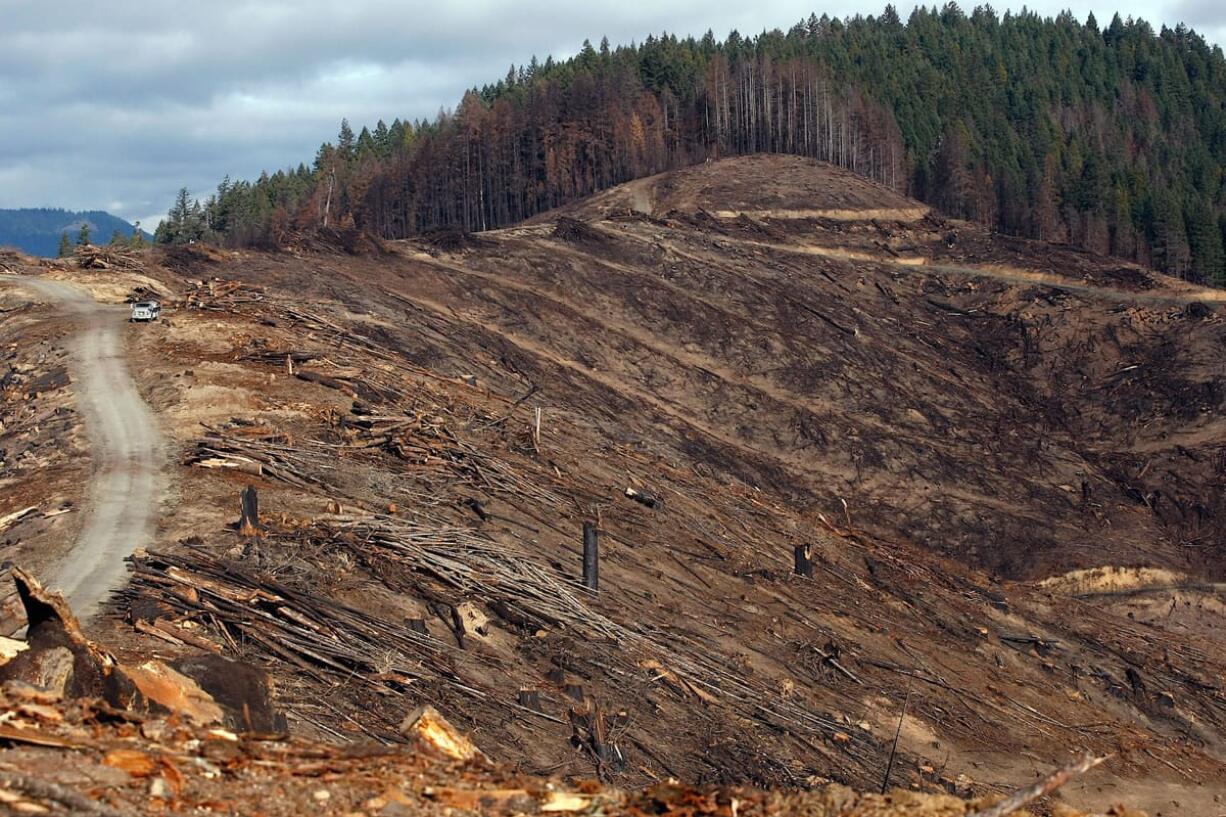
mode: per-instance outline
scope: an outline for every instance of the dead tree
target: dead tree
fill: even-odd
[[[812,578],[814,574],[811,546],[807,544],[803,544],[794,546],[794,573],[800,576]]]
[[[258,498],[255,486],[248,485],[241,493],[241,516],[239,526],[239,533],[244,536],[255,536],[259,534]]]
[[[543,710],[540,699],[540,694],[538,690],[526,688],[521,688],[518,693],[518,701],[519,705],[527,709],[537,712],[542,712]]]
[[[595,524],[586,521],[583,526],[583,583],[585,587],[593,591],[598,591],[599,556],[598,549],[598,530]]]

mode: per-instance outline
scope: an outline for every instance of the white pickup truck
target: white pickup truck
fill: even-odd
[[[147,300],[133,303],[131,306],[131,312],[130,321],[135,322],[147,322],[159,320],[160,314],[160,303],[155,300]]]

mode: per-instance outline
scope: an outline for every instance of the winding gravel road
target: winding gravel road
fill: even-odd
[[[159,467],[162,445],[153,414],[137,390],[124,357],[122,331],[128,311],[125,307],[98,303],[85,291],[65,282],[26,276],[3,276],[0,281],[31,289],[79,318],[80,330],[71,342],[69,367],[77,404],[85,423],[92,447],[92,477],[88,492],[85,519],[77,542],[65,556],[49,584],[62,590],[79,617],[89,618],[110,593],[127,580],[126,556],[151,542],[154,516],[161,496]]]

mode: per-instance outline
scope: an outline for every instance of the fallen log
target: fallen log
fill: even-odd
[[[301,380],[318,384],[339,391],[354,399],[358,397],[357,392],[347,383],[341,380],[316,372],[308,370],[298,370],[294,376]]]
[[[636,489],[632,487],[627,487],[625,491],[625,496],[634,501],[651,509],[655,509],[662,505],[662,500],[655,495],[649,492]]]
[[[973,813],[968,817],[1005,817],[1018,811],[1031,802],[1054,791],[1078,775],[1082,774],[1107,760],[1110,756],[1097,757],[1088,752],[1078,760],[1051,773],[1031,786],[1021,789],[993,806]]]
[[[38,506],[31,506],[0,517],[0,531],[4,530],[28,516],[34,513],[38,510]]]

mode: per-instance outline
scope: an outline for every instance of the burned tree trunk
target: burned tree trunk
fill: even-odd
[[[538,712],[543,712],[540,699],[540,694],[538,690],[525,688],[518,691],[518,701],[519,705],[527,709]]]
[[[814,574],[811,546],[805,544],[794,546],[794,561],[795,559],[794,572],[797,575],[812,578]]]
[[[661,499],[650,492],[638,490],[632,487],[627,487],[625,491],[625,496],[630,499],[650,509],[655,509],[661,505]]]
[[[239,533],[244,536],[255,536],[259,534],[258,497],[254,486],[248,485],[241,493],[241,514],[239,526]]]
[[[593,591],[598,591],[599,556],[598,549],[598,529],[593,523],[585,522],[583,528],[583,583],[585,587]]]

